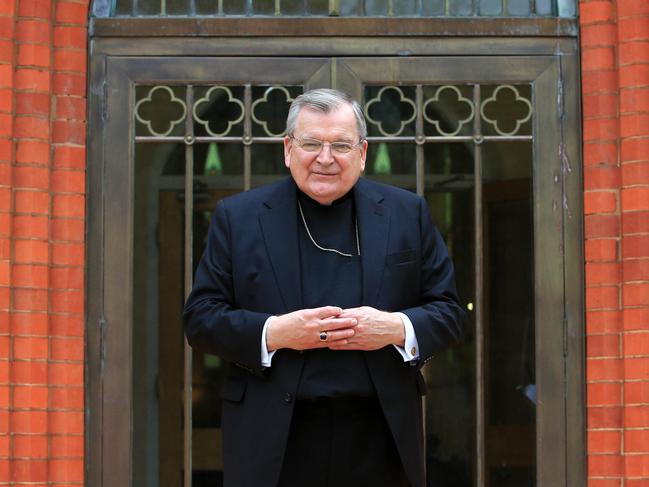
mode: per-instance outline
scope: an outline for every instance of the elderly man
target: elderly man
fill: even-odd
[[[421,397],[426,389],[419,370],[427,359],[459,340],[462,314],[455,291],[453,270],[444,242],[432,223],[425,200],[409,192],[360,178],[367,157],[366,125],[360,105],[346,94],[321,88],[299,96],[290,107],[284,144],[285,162],[292,178],[221,200],[213,215],[207,246],[196,272],[194,288],[186,303],[184,315],[186,336],[193,347],[222,357],[231,364],[222,391],[222,420],[225,485],[233,487],[318,486],[425,486]]]

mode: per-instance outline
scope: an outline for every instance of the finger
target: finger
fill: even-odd
[[[327,332],[327,338],[323,341],[321,340],[323,346],[327,346],[333,343],[339,343],[342,341],[350,339],[354,336],[354,330],[347,328],[348,329],[332,331]]]
[[[328,318],[320,321],[319,325],[319,329],[325,331],[329,331],[342,329],[354,327],[357,325],[357,319],[353,318],[343,318],[345,319],[337,318]]]
[[[323,319],[332,317],[337,316],[343,311],[342,308],[333,306],[323,306],[325,307],[315,308],[311,310],[313,313],[315,318],[319,319]]]

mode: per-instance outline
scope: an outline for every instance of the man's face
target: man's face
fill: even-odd
[[[359,136],[353,111],[350,105],[344,104],[328,113],[324,113],[305,108],[299,110],[292,139],[289,135],[284,139],[285,163],[300,190],[316,201],[322,204],[329,204],[347,193],[355,184],[364,168],[367,150],[367,141],[359,142]],[[325,142],[320,151],[310,152],[300,146],[300,140],[313,139]],[[345,154],[332,150],[330,143],[343,142],[354,146],[352,150]]]

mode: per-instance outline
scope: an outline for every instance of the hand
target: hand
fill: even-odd
[[[328,344],[329,348],[336,350],[360,350],[367,351],[380,349],[388,345],[395,345],[403,347],[405,342],[405,332],[402,320],[397,314],[381,311],[368,306],[346,309],[339,314],[338,318],[349,318],[357,320],[357,324],[354,330],[354,334],[348,338],[343,342],[332,342]]]
[[[273,318],[269,323],[266,332],[266,344],[269,352],[282,348],[289,348],[297,350],[302,350],[327,347],[332,344],[345,345],[348,339],[354,335],[357,319],[351,316],[341,317],[342,308],[331,306],[300,310]],[[327,332],[327,341],[320,341],[320,332]]]

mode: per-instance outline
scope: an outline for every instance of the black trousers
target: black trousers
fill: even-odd
[[[297,400],[295,407],[285,456],[278,487],[407,487],[408,483],[392,436],[377,399],[353,398],[319,398],[312,400]]]

